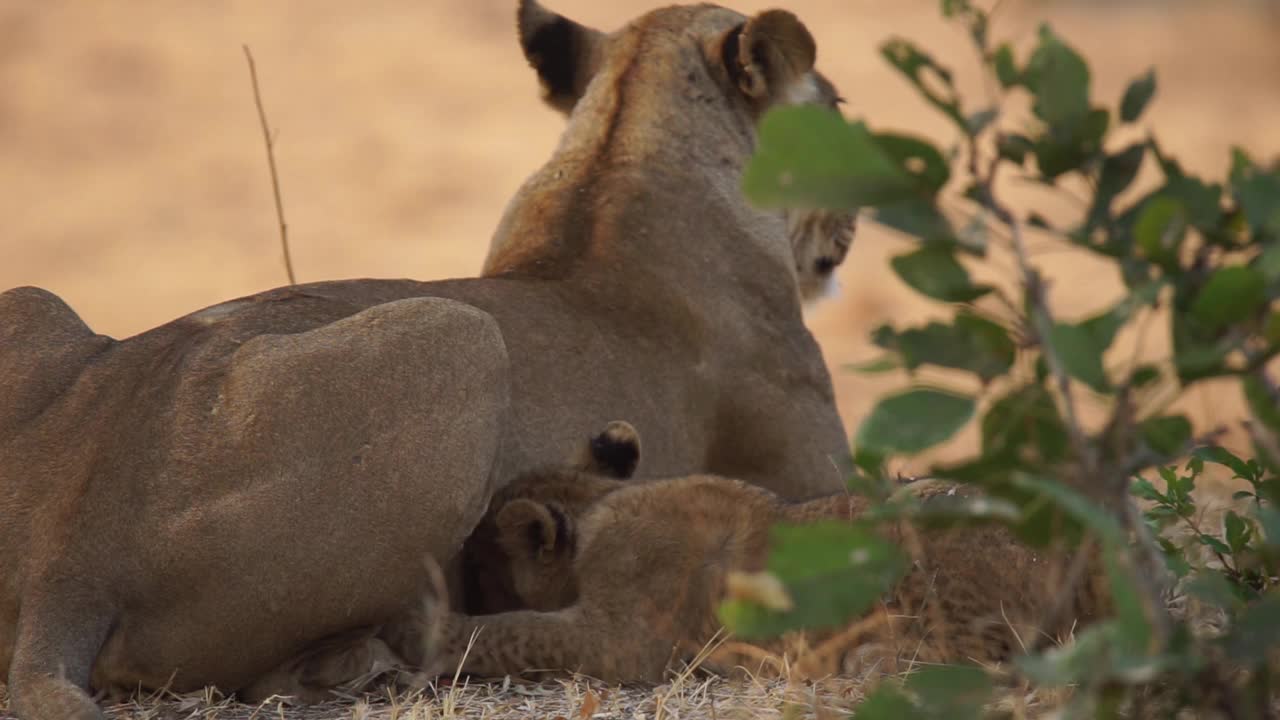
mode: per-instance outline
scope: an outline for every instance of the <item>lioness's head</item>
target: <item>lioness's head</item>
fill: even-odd
[[[622,486],[633,473],[639,461],[640,447],[638,432],[628,423],[616,421],[588,440],[571,466],[539,470],[522,474],[495,495],[486,514],[464,546],[464,560],[469,581],[467,602],[470,614],[483,614],[524,608],[549,611],[569,606],[577,597],[577,586],[572,566],[576,542],[576,521],[597,500]]]
[[[707,183],[685,201],[708,200],[708,208],[722,192],[738,195],[741,171],[755,143],[755,124],[769,108],[779,105],[814,104],[835,109],[840,99],[833,85],[815,69],[816,43],[798,17],[784,10],[768,10],[751,17],[711,4],[665,7],[643,15],[616,32],[606,33],[585,26],[547,9],[534,0],[521,0],[516,16],[521,49],[539,77],[545,103],[570,118],[559,152],[578,161],[605,156],[615,168],[642,157],[656,165],[711,168],[728,182],[702,174]],[[820,296],[847,253],[856,215],[791,210],[767,234],[788,238],[799,292],[806,301]],[[502,257],[501,248],[511,249],[500,229],[485,272],[509,270],[520,256]],[[559,165],[526,187],[559,193]],[[680,228],[682,219],[674,208],[654,208],[677,214],[664,220],[669,227]],[[775,248],[781,254],[787,250],[779,241]],[[737,220],[751,223],[745,212]],[[545,207],[536,217],[545,218]]]

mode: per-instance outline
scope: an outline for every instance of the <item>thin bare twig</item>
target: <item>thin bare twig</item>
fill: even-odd
[[[252,84],[253,94],[265,144],[269,169],[285,267],[290,286],[297,283],[292,263],[288,237],[287,224],[285,220],[280,187],[274,153],[275,138],[270,130],[265,110],[261,98],[255,62],[248,44],[242,46],[247,61]]]

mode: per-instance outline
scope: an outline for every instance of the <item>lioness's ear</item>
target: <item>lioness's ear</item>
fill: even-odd
[[[816,44],[811,34],[795,15],[783,10],[768,10],[757,15],[727,35],[722,47],[722,57],[730,77],[737,85],[740,91],[761,110],[777,102],[805,102],[797,91],[813,85],[812,72],[816,59]]]
[[[598,66],[600,50],[605,36],[599,31],[586,27],[544,8],[535,0],[520,0],[517,13],[517,23],[520,41],[525,57],[538,74],[542,85],[544,100],[555,109],[568,114],[582,95]]]
[[[533,560],[546,561],[551,559],[557,551],[565,549],[569,540],[570,527],[568,517],[556,506],[518,498],[508,503],[499,510],[495,518],[499,533],[499,542],[511,557],[523,556]]]

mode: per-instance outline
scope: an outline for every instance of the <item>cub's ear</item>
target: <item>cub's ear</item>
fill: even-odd
[[[629,479],[634,474],[640,458],[640,440],[638,432],[632,425],[624,421],[613,421],[606,426],[604,430],[589,441],[589,455],[587,469],[600,474],[619,479]]]
[[[760,110],[780,102],[791,104],[812,101],[807,95],[817,95],[812,73],[816,59],[816,44],[811,34],[795,15],[783,10],[768,10],[760,13],[727,35],[722,45],[722,58],[730,77],[744,95]]]
[[[567,115],[571,111],[597,70],[605,35],[601,32],[581,25],[547,9],[534,0],[521,0],[517,12],[517,26],[522,49],[531,66],[537,71],[543,90],[544,102]]]
[[[517,499],[506,504],[496,513],[495,522],[498,528],[499,542],[510,557],[547,562],[554,558],[558,552],[563,552],[569,549],[571,529],[569,519],[561,509],[553,504],[546,504],[527,499]]]

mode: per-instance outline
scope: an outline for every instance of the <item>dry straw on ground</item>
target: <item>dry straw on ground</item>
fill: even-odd
[[[162,694],[144,696],[104,707],[112,720],[447,720],[453,718],[496,720],[538,719],[555,720],[775,720],[833,720],[846,717],[874,686],[875,678],[827,680],[821,683],[792,683],[785,680],[731,679],[694,675],[655,687],[610,687],[581,677],[533,684],[507,680],[491,683],[465,683],[403,693],[382,693],[309,706],[291,706],[282,701],[269,701],[255,706],[230,701],[211,690],[183,695]],[[996,705],[1014,717],[1039,718],[1051,714],[1065,696],[1011,689]],[[10,719],[3,689],[0,685],[0,718]]]
[[[657,686],[612,687],[581,676],[535,683],[506,678],[492,683],[447,678],[422,690],[398,691],[386,688],[370,694],[336,696],[333,702],[309,706],[293,706],[285,699],[274,699],[258,705],[240,704],[211,689],[180,695],[163,691],[103,705],[112,720],[447,720],[455,718],[490,720],[544,719],[549,720],[801,720],[833,720],[846,717],[886,677],[873,667],[859,676],[803,682],[791,677],[790,668],[783,665],[781,678],[748,675],[732,679],[707,675],[690,669],[674,673],[671,682]],[[1033,690],[1023,683],[1004,681],[1001,693],[990,709],[1010,718],[1056,718],[1071,694],[1065,690]],[[1224,630],[1221,613],[1193,601],[1175,587],[1167,595],[1167,606],[1172,616],[1190,620],[1197,634],[1214,635]],[[11,720],[5,685],[0,685],[0,720]],[[1009,677],[998,668],[991,669],[998,682]],[[920,667],[909,663],[900,677]]]

